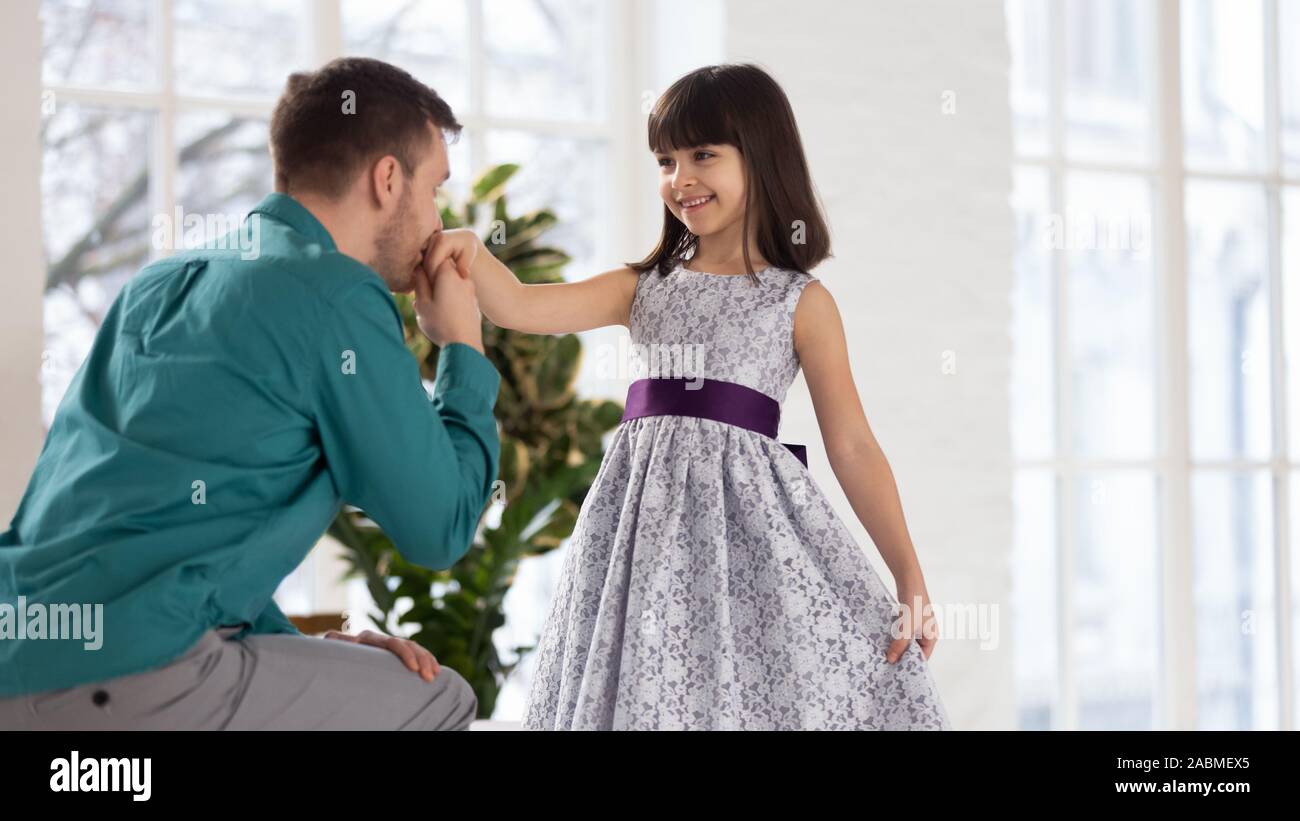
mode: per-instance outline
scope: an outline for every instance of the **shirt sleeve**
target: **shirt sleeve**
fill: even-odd
[[[270,599],[265,607],[252,624],[240,637],[246,634],[288,634],[303,635],[283,613],[274,600]]]
[[[343,501],[361,508],[391,538],[401,555],[411,562],[437,571],[453,565],[469,548],[498,470],[500,442],[493,410],[501,378],[485,356],[469,345],[453,342],[440,350],[431,400],[420,378],[418,365],[403,341],[401,319],[392,297],[377,279],[352,287],[325,318],[316,340],[315,417],[327,466]]]

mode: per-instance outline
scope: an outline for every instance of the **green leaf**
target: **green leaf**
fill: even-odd
[[[471,203],[484,203],[499,199],[503,196],[506,183],[520,169],[517,164],[508,163],[486,168],[474,182],[471,189]]]
[[[535,644],[514,648],[515,659],[502,661],[492,635],[506,624],[503,604],[523,560],[552,550],[572,534],[581,504],[602,464],[602,436],[620,422],[623,407],[616,402],[576,398],[574,388],[583,353],[577,336],[526,335],[483,321],[484,352],[503,377],[494,411],[502,441],[499,477],[505,484],[505,508],[494,526],[483,526],[472,549],[453,567],[437,571],[409,563],[382,530],[359,510],[344,506],[327,532],[343,545],[348,577],[363,577],[377,609],[370,617],[386,633],[402,632],[433,652],[441,664],[462,673],[477,694],[481,718],[489,716],[501,684]],[[457,204],[441,194],[438,204],[445,227],[478,226],[484,207],[505,226],[505,243],[487,246],[524,284],[564,282],[563,268],[572,260],[563,250],[541,244],[540,239],[559,223],[554,212],[547,208],[512,216],[506,189],[520,167],[507,164],[485,169],[472,184],[469,198]],[[419,330],[411,297],[398,294],[396,300],[407,346],[426,380],[434,377],[440,351]],[[399,618],[395,613],[398,601],[411,605]]]

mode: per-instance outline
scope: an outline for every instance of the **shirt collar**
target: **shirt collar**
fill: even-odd
[[[299,233],[322,245],[325,250],[337,252],[337,247],[331,235],[322,223],[305,207],[289,195],[278,192],[272,192],[265,197],[249,214],[263,214],[286,224]]]

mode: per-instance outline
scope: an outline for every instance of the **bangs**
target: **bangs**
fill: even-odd
[[[715,77],[703,72],[684,77],[668,89],[656,104],[650,115],[648,125],[648,145],[651,151],[662,153],[709,144],[726,144],[741,147],[732,110],[733,99],[723,93]]]

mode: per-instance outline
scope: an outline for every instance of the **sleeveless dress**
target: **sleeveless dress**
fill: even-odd
[[[691,416],[663,415],[626,419],[616,428],[567,546],[559,581],[538,644],[522,724],[525,729],[742,729],[952,729],[921,647],[914,641],[892,666],[885,658],[898,603],[799,459],[776,439],[727,423]],[[782,402],[800,366],[793,344],[794,309],[812,275],[771,267],[751,277],[693,271],[679,265],[670,274],[640,273],[630,316],[632,378],[653,378],[673,351],[699,366],[692,375],[739,383]]]

